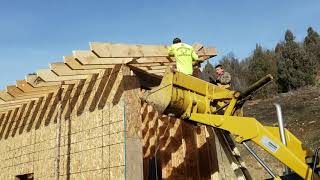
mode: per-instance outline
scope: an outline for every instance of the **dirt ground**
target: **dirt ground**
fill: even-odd
[[[305,145],[311,149],[314,149],[320,146],[320,87],[307,87],[292,92],[286,93],[267,99],[258,99],[247,102],[244,108],[244,114],[248,117],[254,117],[265,125],[277,126],[277,119],[275,106],[272,103],[278,103],[281,105],[286,128],[301,140]],[[266,172],[240,144],[239,148],[244,161],[254,179],[260,179],[271,178]],[[272,169],[277,174],[281,175],[283,171],[283,165],[274,158],[251,142],[250,144],[259,155]]]

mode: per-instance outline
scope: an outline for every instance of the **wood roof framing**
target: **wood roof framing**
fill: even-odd
[[[175,64],[175,59],[168,56],[167,46],[156,45],[118,44],[94,42],[90,44],[90,50],[82,51],[73,51],[71,55],[64,56],[62,62],[51,63],[48,69],[42,69],[38,70],[33,74],[28,74],[24,80],[17,80],[15,85],[7,86],[6,90],[0,91],[0,113],[4,114],[17,108],[25,106],[31,102],[36,102],[41,99],[48,97],[48,94],[53,93],[53,99],[56,96],[62,81],[66,84],[64,87],[66,89],[75,88],[85,81],[90,82],[94,76],[97,79],[112,75],[113,69],[117,65],[127,65],[136,72],[143,73],[150,76],[161,77],[167,67]],[[199,59],[206,60],[212,57],[216,56],[216,49],[203,47],[201,44],[194,44],[194,48],[199,56]]]

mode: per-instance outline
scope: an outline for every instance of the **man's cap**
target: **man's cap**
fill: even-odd
[[[180,38],[174,38],[173,40],[173,44],[180,43],[182,42]]]

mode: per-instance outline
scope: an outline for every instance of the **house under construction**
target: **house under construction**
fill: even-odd
[[[102,43],[90,43],[90,50],[84,51],[75,51],[70,55],[64,56],[61,62],[51,63],[49,68],[37,70],[35,74],[28,74],[23,80],[17,80],[15,85],[7,86],[5,90],[0,92],[0,157],[0,179],[127,179],[131,180],[152,179],[232,179],[239,178],[236,168],[231,169],[230,147],[219,144],[220,140],[213,129],[203,125],[197,125],[171,117],[158,114],[153,107],[144,103],[139,98],[142,91],[151,89],[159,84],[166,68],[175,64],[175,59],[168,56],[167,47],[159,45],[137,45]],[[194,49],[203,61],[216,56],[216,49],[194,44]]]

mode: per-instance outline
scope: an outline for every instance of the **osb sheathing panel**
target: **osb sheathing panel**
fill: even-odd
[[[56,153],[56,127],[57,105],[59,101],[59,94],[62,94],[62,117],[61,156],[60,169],[61,179],[125,179],[125,174],[134,175],[132,171],[141,172],[141,177],[136,175],[136,179],[142,179],[142,145],[140,129],[141,124],[139,110],[141,106],[136,94],[138,84],[130,75],[129,69],[120,65],[111,70],[107,70],[100,74],[93,75],[89,79],[80,81],[80,83],[75,85],[70,85],[61,92],[54,92],[43,97],[38,100],[27,103],[20,108],[15,109],[6,114],[1,120],[0,133],[0,155],[0,179],[12,179],[17,175],[30,173],[34,173],[35,179],[54,179],[54,164]],[[131,157],[134,153],[135,157]]]
[[[158,113],[150,105],[144,104],[141,110],[143,126],[142,127],[142,132],[144,143],[143,151],[144,157],[144,179],[162,178],[163,179],[215,179],[219,169],[215,147],[214,135],[211,128],[203,126],[195,126],[195,124],[170,117],[164,116],[159,117]]]

